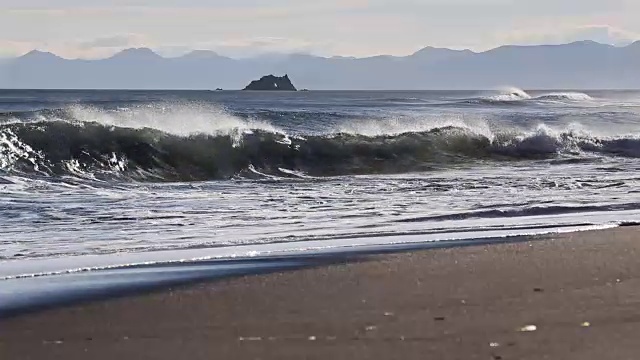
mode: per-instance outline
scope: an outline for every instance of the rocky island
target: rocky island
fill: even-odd
[[[273,75],[267,75],[269,76],[264,76],[259,80],[252,81],[244,90],[271,91],[297,91],[297,90],[289,78],[287,74],[282,77],[278,77]]]

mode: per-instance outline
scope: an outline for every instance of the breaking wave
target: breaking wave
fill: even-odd
[[[491,96],[483,99],[485,100],[499,102],[518,101],[531,99],[532,98],[528,93],[521,89],[515,88],[506,88],[502,89],[500,94]]]
[[[594,99],[590,96],[586,94],[577,92],[568,92],[564,93],[552,93],[544,95],[540,95],[534,99],[541,100],[552,100],[563,101],[561,100],[570,101],[574,101],[578,102],[585,101],[593,101]]]
[[[0,125],[0,172],[47,176],[63,176],[154,181],[190,181],[235,178],[296,177],[417,172],[482,161],[522,161],[527,160],[592,158],[596,156],[612,156],[640,158],[640,138],[630,136],[615,138],[596,137],[584,132],[556,131],[543,125],[531,131],[468,126],[463,123],[446,123],[412,127],[403,132],[398,127],[382,124],[376,128],[355,125],[341,128],[330,134],[301,136],[289,135],[268,123],[240,119],[219,111],[215,113],[215,121],[211,121],[212,114],[198,110],[152,109],[146,118],[131,115],[126,111],[108,115],[101,111],[83,108],[72,109],[48,114],[47,121],[37,116],[28,121],[6,121]]]
[[[471,100],[475,103],[494,103],[511,104],[525,101],[530,102],[537,102],[541,103],[550,102],[561,102],[565,103],[569,102],[583,102],[592,101],[596,100],[587,94],[578,92],[555,92],[533,96],[521,89],[517,88],[504,88],[506,89],[501,89],[499,94]]]

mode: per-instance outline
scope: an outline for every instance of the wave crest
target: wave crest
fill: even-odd
[[[521,89],[513,87],[508,87],[500,90],[500,94],[491,96],[485,99],[490,101],[501,102],[518,101],[527,100],[533,98],[527,92]]]
[[[577,92],[562,92],[558,93],[551,93],[538,96],[533,99],[538,100],[545,100],[566,101],[582,102],[585,101],[593,101],[594,99],[590,96],[586,94]]]
[[[479,101],[483,103],[514,103],[526,101],[530,101],[543,103],[548,102],[581,102],[594,101],[595,99],[588,94],[577,92],[555,92],[533,96],[521,89],[517,88],[506,88],[500,90],[500,94],[480,98]]]
[[[477,132],[470,128],[457,126],[440,126],[429,130],[370,136],[358,134],[340,133],[302,137],[261,129],[244,130],[238,133],[176,135],[158,129],[122,127],[89,122],[47,121],[41,122],[4,124],[0,126],[0,168],[7,172],[49,175],[65,175],[96,178],[119,178],[154,181],[180,181],[226,179],[238,176],[251,178],[272,176],[289,177],[418,172],[481,160],[502,161],[516,161],[542,159],[553,159],[566,156],[618,156],[640,158],[640,138],[599,138],[573,132],[556,132],[544,126],[528,133],[513,131],[493,132],[491,136]]]

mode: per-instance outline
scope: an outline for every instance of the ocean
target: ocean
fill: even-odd
[[[119,269],[118,279],[126,278],[127,269],[202,261],[332,252],[350,252],[405,245],[451,244],[524,235],[577,231],[612,227],[640,222],[640,91],[529,91],[507,88],[491,91],[334,92],[146,91],[90,91],[0,90],[0,291],[5,309],[23,302],[29,291],[42,291],[43,284],[56,284],[58,291],[73,282],[72,274],[84,276],[77,287],[86,289],[89,276]]]

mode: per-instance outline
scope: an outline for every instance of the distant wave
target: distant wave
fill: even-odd
[[[325,135],[291,136],[267,123],[238,119],[220,112],[215,124],[196,111],[192,113],[182,111],[177,117],[174,109],[156,113],[147,119],[137,117],[126,124],[123,118],[105,116],[90,109],[73,109],[65,115],[61,113],[47,121],[8,122],[0,125],[0,172],[47,176],[65,176],[156,181],[183,181],[238,178],[251,178],[324,176],[416,172],[441,168],[457,164],[482,161],[519,161],[540,159],[589,158],[595,155],[640,158],[640,137],[605,138],[571,131],[555,131],[543,126],[528,132],[509,129],[478,129],[460,124],[440,124],[429,127],[416,127],[403,132],[395,128],[362,129],[358,127]]]
[[[517,88],[507,88],[502,90],[500,94],[491,96],[483,99],[491,101],[501,102],[516,101],[527,100],[532,98],[528,93],[521,89]]]
[[[593,101],[596,100],[587,94],[578,92],[555,92],[534,96],[521,89],[515,88],[507,88],[501,90],[499,94],[472,99],[465,101],[472,103],[494,104],[513,105],[535,102],[540,103],[560,102],[564,103]]]
[[[577,92],[568,92],[562,93],[552,93],[538,96],[533,99],[538,100],[556,100],[563,101],[561,100],[570,101],[574,101],[578,102],[585,101],[593,101],[594,99],[590,96],[586,94]]]

